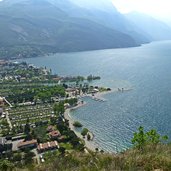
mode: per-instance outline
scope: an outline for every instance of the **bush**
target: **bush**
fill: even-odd
[[[143,127],[141,125],[138,129],[138,130],[139,131],[134,133],[134,138],[133,136],[132,142],[134,145],[136,147],[141,150],[143,150],[146,145],[156,145],[163,142],[164,141],[168,140],[168,136],[164,135],[166,136],[161,136],[161,135],[157,133],[157,131],[153,129],[148,132],[145,132]]]
[[[73,123],[73,126],[78,127],[82,127],[83,126],[80,122],[76,121]]]
[[[81,133],[82,136],[86,136],[89,131],[87,128],[84,128]]]
[[[87,140],[89,141],[91,138],[90,134],[87,134]]]

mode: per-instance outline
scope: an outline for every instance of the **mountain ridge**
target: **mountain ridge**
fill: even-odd
[[[89,9],[81,7],[69,0],[18,0],[5,0],[0,3],[0,22],[2,23],[0,27],[0,58],[23,57],[29,57],[43,55],[48,53],[65,52],[71,52],[103,49],[120,48],[140,46],[143,43],[147,43],[153,40],[147,32],[123,15],[119,13],[115,7],[106,1],[107,10],[103,10],[101,7]]]
[[[69,1],[56,1],[54,5],[51,1],[43,0],[43,5],[41,0],[14,0],[9,5],[8,0],[4,0],[4,1],[0,3],[0,22],[4,24],[0,26],[0,34],[1,38],[0,42],[1,46],[0,53],[1,59],[5,54],[4,50],[9,52],[5,57],[25,57],[33,54],[28,53],[30,48],[34,50],[34,55],[41,55],[45,53],[66,52],[93,50],[111,48],[130,47],[139,45],[134,40],[131,36],[114,29],[106,27],[102,24],[95,22],[86,18],[74,17],[70,16],[66,11],[67,7],[64,11],[63,8],[64,6],[68,6]],[[77,9],[77,6],[73,5],[69,5],[71,9]],[[24,46],[26,49],[27,55],[22,53]],[[10,48],[14,52],[16,53],[10,53]],[[80,10],[78,7],[78,11]]]
[[[137,27],[142,29],[147,35],[148,33],[148,38],[149,36],[152,38],[150,39],[155,41],[160,40],[167,40],[171,39],[171,29],[166,23],[156,19],[146,14],[134,11],[135,12],[131,12],[125,15],[127,19],[128,19],[134,23]]]

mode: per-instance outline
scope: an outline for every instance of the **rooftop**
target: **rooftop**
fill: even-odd
[[[7,142],[6,138],[4,137],[0,137],[0,144],[3,145]]]
[[[37,144],[37,140],[33,139],[34,140],[26,141],[22,141],[18,143],[18,148],[29,145],[36,145]]]
[[[39,151],[43,150],[47,150],[52,148],[56,148],[59,147],[58,142],[56,141],[53,141],[45,143],[40,143],[37,148]]]
[[[55,126],[49,125],[47,129],[48,132],[50,132],[54,131],[55,128],[53,127]]]
[[[0,98],[0,102],[3,102],[4,100],[1,96]]]
[[[53,131],[48,134],[52,137],[57,137],[61,136],[60,132],[58,131]]]

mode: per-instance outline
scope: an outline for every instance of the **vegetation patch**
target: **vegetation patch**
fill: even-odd
[[[34,131],[34,135],[38,142],[41,143],[47,142],[49,140],[49,136],[47,134],[47,127],[45,126],[39,126],[35,128]]]
[[[78,127],[82,127],[83,126],[80,122],[76,121],[73,123],[73,126]]]
[[[84,136],[86,136],[89,131],[87,128],[83,128],[82,132],[81,130],[81,135]]]

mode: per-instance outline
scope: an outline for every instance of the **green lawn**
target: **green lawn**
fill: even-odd
[[[67,150],[72,150],[73,148],[73,146],[69,143],[60,143],[59,146],[62,147],[63,147]]]

